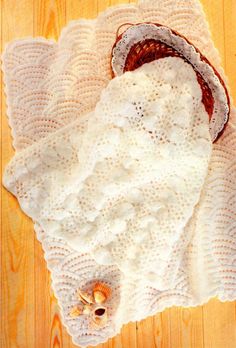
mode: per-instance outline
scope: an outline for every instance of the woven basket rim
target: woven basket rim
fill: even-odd
[[[147,24],[154,25],[158,27],[163,27],[171,31],[173,34],[178,36],[184,39],[187,43],[193,47],[199,55],[200,56],[200,60],[204,62],[209,65],[212,69],[214,73],[218,78],[225,92],[226,97],[229,111],[228,111],[227,115],[227,119],[222,130],[219,132],[215,140],[217,140],[223,132],[228,121],[230,112],[230,99],[229,94],[224,81],[219,73],[216,69],[210,62],[193,43],[184,36],[177,31],[172,29],[169,27],[165,25],[159,24],[161,23],[145,22],[134,23],[124,23],[120,25],[117,29],[116,35],[116,39],[112,47],[110,61],[110,65],[111,69],[112,77],[115,77],[115,73],[113,69],[112,61],[113,57],[113,53],[114,49],[119,41],[120,41],[125,33],[130,27],[135,26],[143,25]],[[120,29],[125,26],[130,26],[121,33],[119,34]],[[209,85],[205,80],[201,73],[198,72],[206,84],[209,88],[211,90],[210,86]],[[191,61],[185,57],[186,60],[193,68],[196,71]],[[178,52],[174,46],[170,46],[174,51]],[[163,41],[154,39],[154,40],[159,41],[161,44],[162,42]],[[135,45],[129,50],[131,51],[132,49]]]

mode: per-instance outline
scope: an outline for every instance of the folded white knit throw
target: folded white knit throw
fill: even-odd
[[[40,38],[19,40],[8,45],[3,56],[3,67],[6,89],[9,122],[11,126],[16,154],[6,169],[3,183],[18,199],[23,211],[33,219],[38,239],[42,242],[48,267],[52,276],[52,285],[60,305],[62,318],[76,345],[96,345],[115,335],[124,323],[139,320],[173,305],[191,306],[205,303],[212,295],[224,300],[236,300],[236,192],[235,161],[236,157],[235,124],[235,110],[231,107],[230,119],[222,136],[212,145],[208,116],[201,101],[202,93],[193,68],[181,58],[170,57],[154,61],[111,80],[110,61],[111,50],[119,25],[126,23],[156,22],[169,26],[188,38],[224,76],[217,53],[212,43],[201,7],[196,0],[141,1],[136,5],[122,5],[108,9],[95,20],[72,21],[63,31],[57,43]],[[71,310],[78,302],[78,289],[90,292],[94,285],[99,282],[108,285],[111,292],[105,304],[109,321],[102,327],[91,325],[92,311],[72,318]]]

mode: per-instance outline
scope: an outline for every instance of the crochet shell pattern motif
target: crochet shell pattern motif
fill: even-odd
[[[41,38],[16,40],[7,46],[3,56],[3,68],[8,108],[7,112],[12,132],[15,155],[7,167],[4,176],[4,186],[17,197],[23,211],[32,218],[38,240],[42,243],[47,266],[51,273],[52,287],[60,305],[61,318],[75,344],[82,346],[99,344],[116,335],[124,323],[143,319],[173,305],[192,306],[204,303],[214,296],[224,301],[236,299],[235,218],[235,160],[236,156],[235,129],[235,110],[226,89],[227,85],[218,54],[211,40],[206,21],[200,5],[196,0],[180,1],[169,0],[157,1],[144,0],[134,4],[111,7],[93,20],[75,20],[62,30],[58,43]],[[133,59],[124,61],[119,54],[114,58],[115,50],[118,46],[117,29],[122,29],[120,40],[133,27],[126,23],[138,24],[157,23],[176,32],[191,42],[215,69],[211,76],[218,76],[217,88],[206,88],[208,95],[212,94],[215,103],[210,112],[203,99],[203,94],[194,65],[175,54],[133,66]],[[211,115],[220,116],[210,126]]]

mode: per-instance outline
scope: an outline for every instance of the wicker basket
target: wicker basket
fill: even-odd
[[[213,115],[215,102],[211,87],[205,80],[201,73],[197,69],[188,58],[175,47],[155,38],[148,38],[137,42],[131,46],[128,52],[126,52],[124,66],[122,73],[128,71],[132,71],[143,65],[144,63],[148,63],[157,59],[168,57],[180,57],[190,64],[191,64],[196,73],[198,82],[202,91],[202,102],[209,116],[210,122]],[[153,25],[157,27],[167,28],[171,33],[180,37],[185,40],[188,45],[191,45],[200,56],[201,61],[204,62],[212,68],[214,73],[218,78],[222,87],[222,90],[226,98],[228,110],[224,110],[224,120],[222,120],[223,125],[222,128],[217,131],[217,135],[213,141],[217,139],[222,132],[228,120],[230,109],[230,102],[228,93],[224,81],[216,70],[211,64],[206,57],[201,54],[201,52],[184,37],[177,32],[171,29],[156,23],[141,23],[133,25],[129,23],[125,23],[118,28],[115,43],[112,49],[111,62],[112,73],[113,77],[117,75],[113,62],[115,54],[115,49],[118,43],[121,43],[123,38],[127,31],[132,27],[147,25]],[[120,29],[124,26],[129,27],[121,34],[119,34]]]

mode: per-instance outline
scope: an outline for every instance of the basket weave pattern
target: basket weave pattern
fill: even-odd
[[[132,47],[126,59],[124,72],[128,71],[132,71],[136,69],[146,63],[159,59],[167,57],[179,57],[183,59],[189,63],[187,59],[180,53],[172,47],[160,41],[158,41],[153,39],[150,39],[139,42]],[[202,101],[209,116],[210,119],[213,113],[214,103],[214,99],[211,90],[198,71],[194,69],[196,73],[198,81],[201,87],[202,91]]]

